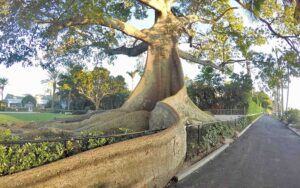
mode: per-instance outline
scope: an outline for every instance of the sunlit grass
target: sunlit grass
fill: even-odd
[[[54,113],[8,113],[0,113],[0,124],[14,123],[25,122],[36,122],[47,121],[60,118],[58,119],[64,118],[71,117],[71,115],[58,114]]]

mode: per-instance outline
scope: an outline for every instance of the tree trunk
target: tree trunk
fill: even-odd
[[[93,104],[95,104],[95,110],[98,111],[99,110],[100,102],[101,101],[97,101]]]
[[[281,115],[285,114],[284,113],[284,92],[283,83],[283,79],[281,82],[281,113],[282,111]]]
[[[279,117],[281,115],[280,100],[280,92],[279,85],[277,85],[275,91],[275,104],[277,112],[276,112]]]
[[[246,65],[247,75],[251,77],[251,71],[250,62],[248,61],[246,61]]]
[[[3,100],[4,91],[4,87],[0,87],[1,95],[1,100]]]
[[[289,92],[290,88],[290,71],[288,65],[287,68],[287,77],[288,75],[287,82],[287,89],[286,104],[286,111],[288,111],[289,98],[289,94],[290,90]]]
[[[52,97],[52,101],[51,105],[52,111],[54,111],[55,99],[56,86],[56,82],[53,82],[53,88]]]
[[[68,102],[67,106],[68,104],[67,109],[70,110],[71,98],[71,91],[73,90],[69,90],[68,97]]]
[[[141,79],[137,86],[128,99],[122,107],[124,109],[132,111],[143,110],[151,111],[154,107],[157,102],[162,100],[175,94],[184,86],[184,78],[182,69],[177,49],[177,41],[166,41],[165,43],[159,44],[149,45],[148,49],[147,60],[144,74]]]

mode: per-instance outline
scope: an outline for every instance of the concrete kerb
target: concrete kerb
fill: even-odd
[[[300,136],[300,131],[297,131],[297,129],[290,126],[290,125],[286,126],[292,131],[299,136]]]
[[[222,152],[228,147],[229,147],[229,144],[225,144],[219,148],[211,153],[207,156],[191,166],[183,171],[179,173],[175,176],[172,179],[172,181],[176,182],[180,181],[198,169],[203,166],[208,162],[215,158],[217,156]]]
[[[239,138],[240,137],[252,126],[255,122],[263,116],[264,115],[261,115],[258,117],[251,123],[241,132],[239,133],[237,137]]]
[[[211,153],[207,156],[191,166],[183,171],[179,172],[177,175],[172,178],[172,181],[176,183],[180,181],[194,172],[198,169],[205,165],[207,163],[215,158],[225,150],[228,148],[231,143],[229,144],[225,144],[216,150]],[[238,138],[242,136],[258,119],[259,119],[264,115],[262,115],[257,118],[245,128],[242,132],[238,134]]]

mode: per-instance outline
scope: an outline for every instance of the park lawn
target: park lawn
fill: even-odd
[[[47,121],[55,119],[59,119],[71,117],[73,115],[68,115],[52,113],[0,113],[0,124],[14,123],[27,122],[38,122]]]

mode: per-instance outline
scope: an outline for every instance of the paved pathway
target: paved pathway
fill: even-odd
[[[182,188],[187,188],[191,187],[196,188],[296,188],[300,187],[300,137],[286,127],[278,121],[268,116],[265,116],[260,119],[240,138],[225,151],[214,160],[210,162],[177,184],[175,187]]]

